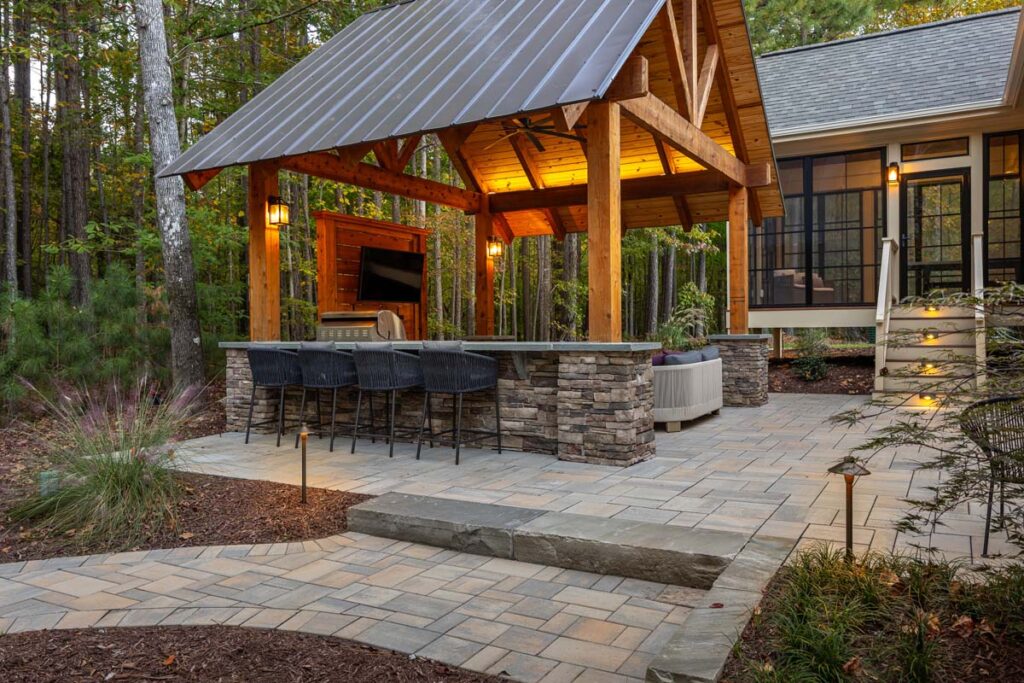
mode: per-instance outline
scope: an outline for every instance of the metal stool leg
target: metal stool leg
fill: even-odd
[[[323,423],[321,404],[321,391],[318,387],[315,391],[316,393],[316,397],[318,434],[318,438],[322,439]],[[332,429],[333,427],[333,419],[332,421]]]
[[[432,402],[428,391],[427,396],[428,396],[426,405],[427,409],[427,415],[429,431],[429,440],[430,448],[434,448],[434,441],[433,439],[434,433],[432,411]]]
[[[281,437],[283,433],[284,419],[284,408],[286,387],[282,386],[280,389],[279,405],[278,416],[277,447],[280,447]]]
[[[395,412],[396,396],[396,390],[390,390],[389,423],[389,435],[388,439],[389,443],[389,458],[393,458],[394,444]]]
[[[256,386],[254,382],[252,389],[250,401],[250,408],[249,408],[247,424],[244,443],[248,445],[249,441],[250,431],[254,407],[254,403],[256,390]]]
[[[374,406],[374,392],[370,391],[368,394],[369,408],[371,424],[371,443],[376,443],[376,428]]]
[[[995,471],[993,470],[990,477],[990,484],[984,534],[982,556],[984,557],[988,557],[988,553],[990,529],[995,481]]]
[[[459,466],[460,460],[461,434],[462,402],[463,395],[459,393],[456,397],[455,437],[456,457],[455,464]]]
[[[330,435],[330,439],[329,452],[333,452],[335,436],[336,409],[337,403],[337,394],[338,390],[336,386],[332,391],[332,407],[331,412]]]
[[[496,422],[497,449],[499,454],[502,453],[501,430],[500,400],[500,396],[498,386],[495,384],[495,400]]]
[[[362,390],[360,389],[358,393],[357,402],[357,407],[355,415],[355,421],[353,429],[351,448],[350,453],[354,454],[359,424],[362,398]]]
[[[307,388],[303,385],[302,392],[302,396],[300,406],[299,421],[300,425],[304,425],[305,417],[305,411],[307,395]],[[295,448],[298,448],[301,428],[296,434],[295,441]]]
[[[429,410],[430,396],[429,392],[424,392],[424,403],[418,430],[416,458],[418,461],[420,458],[423,438],[424,425],[426,421],[428,412]]]

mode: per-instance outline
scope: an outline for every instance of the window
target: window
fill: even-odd
[[[780,163],[779,169],[786,210],[785,219],[766,219],[763,229],[751,231],[751,305],[766,307],[870,305],[875,302],[881,237],[884,231],[884,157],[880,150],[866,151],[787,160]]]
[[[1021,246],[1021,135],[1016,133],[988,136],[986,152],[986,176],[987,190],[985,200],[986,262],[986,283],[992,285],[1006,281],[1024,282],[1024,264]]]
[[[910,161],[969,155],[969,137],[904,144],[901,148],[901,156],[903,161]]]

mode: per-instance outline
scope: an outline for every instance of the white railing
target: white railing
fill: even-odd
[[[979,390],[986,382],[986,375],[984,371],[987,356],[986,347],[986,316],[984,302],[985,275],[984,270],[984,240],[982,235],[974,234],[972,238],[972,293],[977,300],[975,304],[975,357],[977,371],[976,378],[976,385]]]
[[[876,336],[875,359],[875,391],[880,392],[884,390],[883,378],[880,373],[886,364],[887,350],[890,327],[891,310],[898,297],[896,258],[899,250],[898,241],[894,238],[886,238],[882,239],[882,247],[880,271],[875,320]]]

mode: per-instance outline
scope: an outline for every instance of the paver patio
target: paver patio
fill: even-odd
[[[899,417],[896,412],[850,427],[830,424],[830,416],[866,403],[861,396],[772,394],[769,404],[755,408],[724,408],[720,415],[696,421],[677,433],[658,432],[656,458],[627,468],[564,462],[545,455],[464,448],[462,464],[456,468],[449,448],[424,449],[421,461],[414,460],[414,446],[397,443],[394,459],[387,459],[386,446],[360,439],[355,455],[348,452],[349,439],[339,439],[334,454],[327,452],[326,441],[309,438],[309,484],[374,495],[392,491],[540,509],[789,538],[804,546],[822,541],[844,542],[844,487],[842,479],[825,471],[873,431]],[[858,550],[907,549],[913,544],[937,548],[943,555],[979,560],[984,508],[973,504],[948,516],[936,532],[916,538],[897,533],[892,526],[907,507],[904,498],[923,496],[939,474],[916,469],[921,456],[916,450],[875,455],[867,464],[873,473],[855,485],[854,540]],[[254,436],[247,447],[241,434],[231,433],[190,441],[181,449],[188,467],[213,474],[298,483],[299,455],[288,443],[277,449],[271,436]],[[995,553],[1004,548],[998,533],[993,538]]]

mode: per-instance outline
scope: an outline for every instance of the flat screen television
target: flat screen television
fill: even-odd
[[[424,254],[418,253],[367,247],[362,247],[361,254],[358,299],[362,301],[372,301],[414,303],[420,303],[424,266]]]

